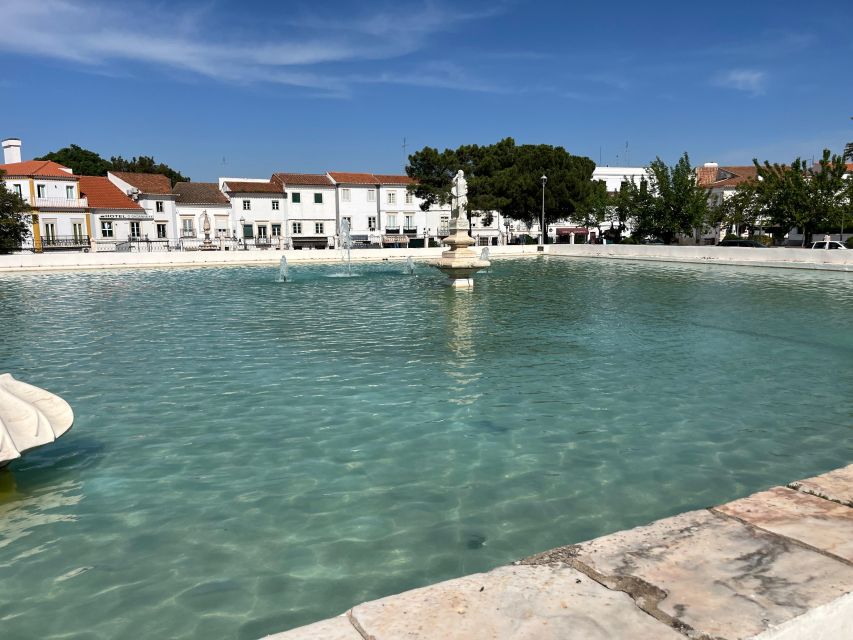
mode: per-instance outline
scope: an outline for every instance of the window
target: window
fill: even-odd
[[[20,184],[15,184],[13,185],[14,191],[19,197],[22,197],[22,188]]]
[[[393,228],[397,228],[397,215],[395,214],[388,214],[387,216],[386,227]]]
[[[439,229],[439,235],[446,235],[449,230],[449,216],[441,216],[440,220]]]
[[[37,197],[40,198],[44,198],[46,193],[46,185],[42,184],[38,184],[40,185],[37,185]]]
[[[157,223],[156,226],[157,239],[165,239],[167,236],[167,227],[166,223]]]
[[[136,239],[140,239],[141,235],[140,221],[130,221],[130,234],[131,238]]]
[[[101,236],[105,238],[113,238],[113,226],[112,221],[101,221]]]
[[[253,238],[254,232],[252,224],[243,224],[243,239],[249,239]]]
[[[368,227],[370,231],[376,231],[377,225],[377,220],[375,216],[372,216],[368,217]]]
[[[251,210],[251,201],[249,200],[242,200],[242,210],[246,211]]]
[[[82,241],[84,236],[83,229],[83,222],[72,222],[72,233],[74,240],[78,243]]]
[[[44,222],[44,238],[47,243],[50,244],[54,243],[56,239],[56,224],[53,222]]]
[[[321,193],[314,193],[314,203],[317,204],[322,204],[323,200],[323,194]]]
[[[281,235],[281,224],[272,224],[271,227],[271,235],[274,237],[280,237]]]
[[[292,233],[295,234],[301,234],[302,232],[302,223],[300,222],[296,222],[292,223]]]
[[[276,211],[279,210],[279,201],[277,200],[273,200],[272,203],[272,210]]]
[[[182,231],[181,233],[182,237],[195,237],[194,226],[194,222],[192,218],[183,218],[182,221]]]
[[[412,215],[406,215],[405,218],[405,228],[407,229],[411,229],[415,228],[414,220],[414,216]]]
[[[70,185],[67,185],[65,189],[66,189],[66,199],[74,199],[75,196],[74,191],[74,187]]]
[[[267,236],[267,226],[265,225],[261,225],[259,224],[257,228],[259,238],[266,238]]]
[[[367,194],[367,198],[368,202],[375,202],[376,198],[376,190],[374,189],[368,189]]]
[[[408,204],[413,204],[413,195],[412,193],[407,191],[405,194],[405,203]]]
[[[395,204],[396,202],[396,191],[388,191],[387,196],[387,200],[388,204]]]
[[[158,213],[162,213],[164,210],[164,205],[163,201],[156,201],[155,204],[155,211]]]
[[[324,234],[324,223],[317,222],[319,223],[315,223],[315,234],[320,235]]]
[[[343,188],[341,191],[341,198],[343,202],[350,202],[351,200],[351,190],[348,188]]]
[[[300,204],[301,202],[301,193],[297,192],[295,192],[291,194],[291,202],[294,204]]]

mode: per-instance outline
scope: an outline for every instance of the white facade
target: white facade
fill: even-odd
[[[650,173],[648,168],[644,167],[620,167],[598,166],[593,170],[592,180],[604,182],[609,193],[618,192],[624,182],[631,182],[638,186],[643,179],[648,180]]]
[[[231,237],[236,236],[243,246],[252,246],[286,248],[285,205],[285,195],[278,184],[268,179],[238,178],[223,177],[219,179],[220,188],[230,201],[230,227]],[[217,213],[218,219],[211,218],[212,235],[221,239],[225,212]]]
[[[286,185],[285,215],[287,223],[286,235],[289,248],[312,248],[334,247],[337,234],[336,190],[334,185]]]
[[[146,193],[124,179],[110,172],[107,176],[111,182],[140,205],[150,217],[151,222],[149,232],[149,238],[154,239],[167,240],[174,242],[180,238],[175,205],[175,196],[170,193]],[[165,228],[166,238],[161,236]]]

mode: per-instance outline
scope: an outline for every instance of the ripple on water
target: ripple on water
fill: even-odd
[[[449,292],[439,272],[419,267],[417,277],[404,277],[396,264],[356,264],[349,279],[339,265],[291,265],[289,282],[277,283],[275,266],[0,275],[0,362],[17,376],[66,396],[75,409],[76,426],[65,438],[0,472],[0,622],[7,637],[61,638],[256,637],[341,612],[353,603],[505,563],[528,554],[724,500],[850,462],[850,422],[853,289],[849,275],[757,269],[575,260],[533,259],[495,262],[473,292]]]

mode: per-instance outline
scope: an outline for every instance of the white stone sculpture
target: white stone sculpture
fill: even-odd
[[[473,274],[491,265],[489,261],[479,259],[474,251],[469,248],[476,243],[468,233],[467,204],[467,184],[463,171],[459,170],[452,181],[451,195],[454,201],[451,208],[451,218],[449,222],[449,229],[450,235],[444,239],[444,244],[450,246],[450,250],[443,252],[440,259],[431,264],[443,271],[448,277],[448,284],[453,287],[460,288],[473,288]]]
[[[38,387],[15,380],[12,374],[0,374],[0,468],[20,457],[24,452],[50,443],[67,432],[73,424],[73,411],[68,403],[58,396]]]

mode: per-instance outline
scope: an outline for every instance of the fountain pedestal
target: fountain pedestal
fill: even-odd
[[[461,218],[455,218],[450,221],[450,228],[451,234],[444,241],[451,248],[442,253],[442,257],[431,264],[448,275],[448,285],[457,288],[472,288],[474,284],[472,276],[478,271],[491,266],[489,261],[479,259],[476,253],[470,247],[476,243],[467,232],[467,220],[460,222]]]

